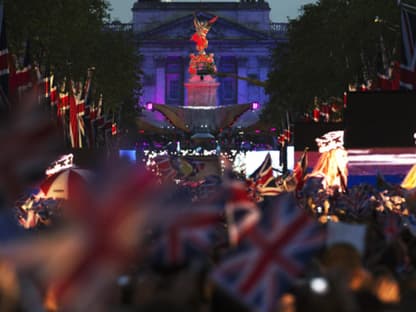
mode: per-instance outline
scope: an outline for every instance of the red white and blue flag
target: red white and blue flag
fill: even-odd
[[[30,184],[43,176],[44,169],[56,156],[55,154],[59,147],[59,141],[57,129],[49,118],[45,115],[36,111],[27,111],[19,110],[9,121],[2,124],[0,128],[0,142],[3,147],[0,157],[0,192],[7,198],[15,199],[16,196]]]
[[[51,75],[49,79],[49,88],[50,86],[49,93],[50,103],[51,107],[57,107],[59,103],[59,94],[54,75]]]
[[[413,90],[416,89],[416,52],[415,54],[416,46],[416,7],[407,4],[401,3],[401,22],[402,44],[402,56],[400,76],[400,83],[402,87]]]
[[[272,161],[270,153],[268,153],[261,165],[249,176],[249,182],[251,183],[251,187],[255,194],[256,201],[262,201],[264,196],[276,196],[281,192],[277,186],[274,178],[273,173]]]
[[[241,240],[258,222],[260,218],[260,210],[259,208],[250,195],[246,184],[239,181],[231,181],[226,187],[227,199],[225,205],[225,210],[230,244],[233,246],[237,245]]]
[[[260,223],[249,233],[244,241],[239,245],[238,249],[227,256],[212,273],[213,280],[224,290],[256,311],[268,312],[275,311],[277,301],[282,293],[288,289],[296,277],[302,273],[306,263],[310,261],[315,252],[324,245],[325,237],[322,227],[297,206],[295,197],[290,192],[276,198],[275,205],[265,210]]]
[[[153,205],[155,194],[160,192],[153,175],[141,169],[131,167],[119,168],[114,162],[111,166],[117,166],[116,170],[106,174],[94,185],[94,189],[85,187],[79,190],[78,194],[68,204],[66,214],[67,227],[62,231],[56,231],[53,235],[39,236],[35,238],[15,244],[5,245],[0,249],[1,256],[8,259],[15,264],[18,269],[26,270],[39,268],[42,273],[38,275],[42,284],[51,286],[50,291],[53,296],[57,300],[62,311],[106,311],[107,302],[103,299],[109,286],[110,288],[116,277],[137,261],[141,254],[141,244],[145,228],[150,222],[150,209]],[[37,264],[42,264],[41,269]]]
[[[155,247],[154,251],[155,261],[163,265],[177,265],[185,263],[189,259],[197,257],[203,257],[211,251],[218,238],[218,229],[223,221],[223,217],[216,209],[199,207],[192,207],[195,209],[189,210],[185,209],[180,212],[174,211],[174,213],[163,230],[163,232]]]
[[[85,109],[85,105],[83,100],[78,100],[74,93],[74,91],[70,86],[69,104],[70,116],[69,135],[70,133],[71,144],[72,148],[82,148],[82,138],[85,133],[84,125],[82,116],[84,115]]]
[[[305,149],[299,161],[297,162],[295,167],[292,173],[292,175],[295,179],[296,183],[296,190],[299,191],[301,190],[304,184],[305,178],[306,172],[307,174],[308,162],[308,158],[307,154],[308,148],[305,148]]]

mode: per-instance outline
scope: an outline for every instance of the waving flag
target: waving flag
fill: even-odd
[[[85,114],[87,117],[86,128],[88,128],[87,132],[88,138],[88,143],[90,147],[95,147],[97,143],[98,130],[100,125],[104,124],[104,118],[102,115],[103,97],[101,93],[97,101],[97,102],[92,105],[86,106],[86,110]],[[91,98],[89,97],[87,103],[91,103]]]
[[[92,104],[93,104],[92,97],[92,80],[93,72],[95,68],[89,68],[87,72],[87,77],[83,87],[83,89],[81,97],[84,101],[85,105],[84,121],[85,131],[86,145],[89,147],[93,147],[95,143],[93,138],[94,134],[92,123],[95,119],[95,109]]]
[[[12,69],[9,76],[9,93],[10,97],[16,101],[20,101],[19,100],[22,96],[22,94],[32,86],[32,70],[31,66],[27,66],[19,70]]]
[[[234,246],[256,225],[260,218],[260,211],[257,205],[249,195],[247,187],[244,183],[237,181],[231,181],[226,187],[226,192],[228,196],[225,206],[225,210],[228,227],[230,244]]]
[[[45,76],[38,81],[38,95],[40,104],[44,99],[49,99],[50,95],[50,78],[49,76]]]
[[[164,230],[162,235],[155,247],[154,253],[157,262],[167,265],[176,265],[181,264],[193,257],[207,254],[213,248],[218,228],[223,220],[223,218],[217,210],[209,208],[193,207],[197,209],[188,210],[184,210],[180,212],[175,211]]]
[[[295,278],[302,273],[305,265],[319,248],[323,246],[325,237],[322,228],[303,211],[298,208],[293,194],[287,193],[276,198],[276,205],[266,210],[259,225],[250,232],[235,252],[231,253],[212,273],[212,278],[218,285],[237,299],[242,301],[251,308],[256,311],[266,312],[275,311],[276,302],[281,294],[286,291]]]
[[[33,62],[31,55],[31,48],[30,41],[27,41],[25,54],[22,68],[17,70],[15,64],[12,63],[10,67],[9,84],[9,98],[17,103],[22,102],[23,97],[27,91],[32,89],[33,86],[37,85],[38,74],[38,70],[32,66]]]
[[[85,109],[84,100],[78,100],[74,93],[74,91],[72,88],[72,84],[70,84],[69,106],[70,114],[70,125],[69,130],[72,148],[82,148],[82,137],[85,132],[84,125],[82,117],[84,115]]]
[[[36,111],[22,112],[19,111],[14,118],[0,127],[0,142],[3,147],[0,157],[0,192],[4,191],[3,195],[12,199],[27,186],[27,184],[42,177],[45,167],[56,157],[55,153],[59,147],[58,142],[58,130],[47,116]]]
[[[296,190],[301,190],[304,184],[305,174],[306,176],[308,165],[308,159],[307,155],[308,147],[306,147],[301,157],[301,158],[297,163],[294,169],[292,174],[295,179],[296,183]]]
[[[63,93],[59,92],[59,100],[58,98],[56,102],[57,104],[57,110],[58,124],[63,127],[63,128],[66,133],[67,117],[67,110],[68,112],[70,106],[69,103],[69,97],[68,93]]]
[[[135,262],[145,225],[150,223],[148,213],[155,197],[155,192],[161,193],[155,182],[153,175],[137,168],[127,167],[112,173],[102,179],[94,192],[88,189],[79,197],[79,201],[74,201],[68,206],[66,215],[72,215],[67,228],[44,236],[35,237],[30,240],[8,245],[2,245],[0,252],[1,256],[8,259],[14,263],[18,269],[35,269],[44,283],[50,286],[51,297],[56,298],[60,311],[106,311],[107,302],[103,299],[108,289],[119,274]]]
[[[399,62],[395,61],[392,61],[388,69],[383,69],[385,70],[384,74],[383,71],[379,71],[377,75],[377,85],[378,89],[386,91],[392,91],[399,90],[400,88],[400,77],[401,71]]]
[[[402,60],[401,65],[400,78],[401,86],[408,89],[416,90],[416,52],[415,54],[416,46],[416,7],[401,3],[401,22],[402,44]]]
[[[51,107],[57,107],[59,103],[59,95],[54,75],[51,75],[49,79],[49,86],[50,88],[49,93],[50,103]]]
[[[251,187],[255,194],[256,201],[262,201],[264,196],[274,196],[278,195],[281,191],[276,185],[275,180],[273,173],[272,162],[270,153],[268,153],[260,167],[249,176],[249,182],[251,183]]]

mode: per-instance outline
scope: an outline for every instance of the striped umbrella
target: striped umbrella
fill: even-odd
[[[76,190],[87,185],[92,176],[92,172],[88,170],[76,168],[71,168],[59,172],[48,177],[46,179],[40,186],[40,191],[39,197],[46,198],[65,199],[69,199],[75,194]]]

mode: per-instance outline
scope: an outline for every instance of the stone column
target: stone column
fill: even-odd
[[[156,103],[161,104],[163,104],[167,101],[165,101],[166,89],[165,83],[166,83],[165,71],[166,61],[166,57],[164,56],[156,56],[154,57],[154,61],[156,68],[156,79],[155,94],[154,98]]]
[[[237,103],[240,104],[247,103],[248,95],[248,85],[247,81],[239,79],[238,78],[237,85]],[[237,57],[237,62],[238,70],[237,72],[238,76],[243,77],[247,77],[247,72],[248,74],[247,67],[247,57]]]

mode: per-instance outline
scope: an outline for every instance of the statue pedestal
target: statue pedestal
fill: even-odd
[[[204,75],[202,81],[199,75],[193,75],[188,82],[184,84],[187,90],[188,98],[188,102],[187,106],[217,106],[217,90],[219,83],[210,75]]]

